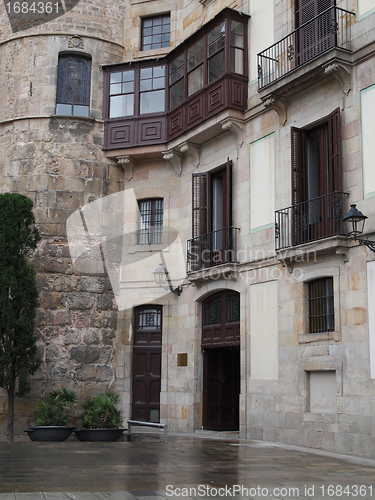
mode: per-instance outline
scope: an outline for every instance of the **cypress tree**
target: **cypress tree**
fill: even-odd
[[[38,230],[34,226],[35,220],[32,210],[33,202],[25,196],[17,193],[8,193],[0,195],[0,386],[6,390],[8,395],[7,441],[13,441],[14,404],[15,397],[21,397],[31,390],[27,377],[35,372],[41,363],[37,356],[36,337],[34,331],[36,308],[38,304],[38,294],[34,269],[28,258],[31,251],[35,249],[40,238]]]

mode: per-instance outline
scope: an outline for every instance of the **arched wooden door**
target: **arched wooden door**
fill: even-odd
[[[223,291],[210,297],[203,302],[202,340],[203,356],[203,427],[208,430],[227,431],[239,429],[239,409],[240,373],[240,296],[237,292],[229,291]]]
[[[162,330],[162,306],[151,306],[140,306],[135,309],[134,326],[133,365],[133,394],[132,419],[149,422],[160,422],[160,416],[161,364]]]

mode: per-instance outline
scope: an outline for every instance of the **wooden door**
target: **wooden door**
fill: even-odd
[[[160,399],[161,377],[161,357],[162,335],[162,306],[142,306],[135,309],[134,326],[133,365],[133,394],[132,419],[149,422],[160,422]]]
[[[203,354],[204,374],[203,427],[208,430],[225,431],[234,431],[239,429],[239,395],[240,373],[240,351],[238,347],[236,348],[217,348],[205,349]]]
[[[240,361],[240,295],[233,291],[224,291],[212,295],[203,302],[202,335],[203,361],[203,425],[205,429],[214,430],[238,430],[239,422]]]

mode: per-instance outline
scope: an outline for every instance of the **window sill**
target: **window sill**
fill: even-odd
[[[342,338],[341,331],[332,331],[334,332],[311,333],[298,334],[298,340],[299,344],[310,344],[319,343],[325,341],[336,342],[340,342]]]
[[[50,118],[57,119],[61,119],[68,120],[66,119],[73,120],[81,120],[85,121],[92,122],[104,123],[104,120],[95,118],[93,117],[87,117],[75,115],[51,114],[53,115],[50,115]]]
[[[163,253],[169,251],[169,246],[164,243],[159,244],[153,243],[155,244],[141,244],[129,245],[128,249],[128,253],[130,254],[139,253],[150,253],[163,251]]]
[[[196,271],[188,273],[188,280],[192,283],[208,281],[222,279],[229,279],[236,280],[238,273],[238,263],[227,263]]]
[[[156,57],[161,57],[167,55],[170,51],[172,47],[170,45],[169,47],[157,48],[159,49],[143,50],[145,51],[140,50],[136,52],[133,53],[133,57],[136,59],[146,59]]]

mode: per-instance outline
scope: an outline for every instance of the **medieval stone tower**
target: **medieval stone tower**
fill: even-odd
[[[105,158],[102,151],[103,133],[102,108],[102,64],[120,62],[123,56],[124,24],[125,14],[123,0],[81,0],[71,11],[49,22],[13,33],[3,3],[0,7],[0,93],[1,97],[0,128],[0,191],[25,193],[34,203],[34,214],[43,239],[34,260],[40,293],[40,304],[37,314],[37,330],[41,368],[33,377],[32,390],[28,397],[16,401],[16,418],[15,437],[20,436],[30,419],[35,403],[35,398],[54,388],[61,387],[73,388],[81,397],[86,393],[104,390],[111,386],[118,370],[123,369],[118,358],[114,363],[114,351],[116,342],[117,312],[107,275],[78,275],[73,271],[66,235],[66,221],[68,216],[82,206],[100,197],[120,191],[122,187],[121,168],[114,162]],[[4,435],[6,416],[6,398],[3,390],[0,394],[0,433]]]

